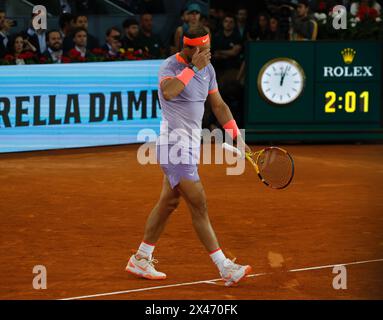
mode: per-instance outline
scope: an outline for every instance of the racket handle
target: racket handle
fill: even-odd
[[[242,152],[237,148],[225,142],[223,143],[222,144],[223,149],[225,149],[229,151],[237,154],[242,158],[243,156]]]

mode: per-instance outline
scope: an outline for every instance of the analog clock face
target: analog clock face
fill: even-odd
[[[274,104],[282,105],[291,103],[299,97],[303,91],[305,79],[304,71],[296,61],[286,58],[278,58],[270,61],[263,66],[258,77],[258,89],[260,93],[265,100]]]

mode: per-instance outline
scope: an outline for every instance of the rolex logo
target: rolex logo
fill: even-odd
[[[356,51],[354,49],[350,48],[346,48],[341,51],[341,52],[343,59],[346,64],[351,64],[353,61],[356,54]]]

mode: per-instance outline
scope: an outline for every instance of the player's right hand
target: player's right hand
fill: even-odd
[[[205,49],[207,50],[200,51],[199,47],[197,47],[196,52],[193,54],[192,59],[192,63],[200,70],[207,66],[210,62],[211,58],[211,54],[210,49]]]

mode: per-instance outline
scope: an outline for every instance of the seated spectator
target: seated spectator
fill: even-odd
[[[139,37],[139,41],[144,48],[146,48],[151,58],[157,59],[165,57],[165,50],[162,44],[161,38],[157,35],[153,34],[153,24],[152,15],[148,13],[143,13],[140,18],[140,25],[141,29]]]
[[[7,47],[9,40],[8,33],[12,26],[12,22],[11,20],[6,18],[6,14],[4,10],[0,10],[0,58],[4,57],[7,51]]]
[[[180,15],[180,23],[182,28],[187,28],[186,25],[187,25],[189,16],[188,13],[186,9],[182,9]],[[179,46],[178,44],[176,45],[175,41],[178,41],[178,40],[176,40],[176,35],[178,31],[178,28],[176,28],[176,29],[173,33],[171,39],[173,39],[170,48],[170,54],[174,54],[178,52],[178,48]],[[178,36],[177,38],[178,39]]]
[[[229,104],[237,123],[241,123],[242,111],[241,109],[242,105],[241,101],[243,94],[241,86],[237,79],[240,66],[240,55],[242,48],[240,35],[236,28],[235,19],[234,15],[227,14],[223,20],[223,29],[214,36],[212,42],[212,64],[214,65],[217,75],[217,79],[221,94],[225,101],[228,101]]]
[[[218,74],[219,73],[225,70],[234,70],[239,68],[240,62],[240,53],[242,48],[240,35],[235,28],[235,19],[233,15],[227,14],[223,21],[223,30],[218,32],[212,39],[212,50],[213,52],[212,57],[213,63]]]
[[[12,64],[20,65],[37,63],[37,48],[35,47],[25,38],[23,33],[12,36],[8,43],[8,50],[9,54],[6,55],[5,58],[7,60]]]
[[[289,39],[290,35],[290,26],[294,9],[291,6],[283,4],[278,7],[278,10],[273,13],[276,16],[278,16],[278,21],[279,31],[281,35],[284,39]]]
[[[351,4],[350,11],[350,12],[353,16],[357,16],[360,20],[364,20],[366,17],[370,17],[374,19],[378,17],[380,15],[381,11],[381,6],[377,1],[365,0],[361,0]]]
[[[81,62],[86,61],[87,58],[93,57],[93,56],[87,48],[87,31],[85,28],[79,27],[73,32],[73,39],[74,47],[65,54],[74,62],[77,62],[75,61]]]
[[[201,7],[196,3],[192,3],[190,4],[189,4],[186,10],[187,20],[183,25],[178,27],[176,30],[174,41],[175,48],[176,52],[179,52],[183,46],[183,37],[184,33],[188,31],[190,28],[194,28],[202,25],[201,20]],[[209,33],[211,32],[210,31],[208,27],[204,26],[204,29]]]
[[[106,32],[106,42],[102,48],[106,53],[106,57],[111,58],[115,58],[120,57],[120,50],[122,46],[121,40],[122,38],[120,30],[116,27],[110,27]]]
[[[59,23],[60,33],[63,40],[70,35],[72,29],[71,22],[73,19],[73,15],[69,13],[63,13],[59,18]]]
[[[23,37],[27,39],[37,50],[38,53],[41,54],[47,49],[46,38],[46,30],[41,29],[35,30],[32,24],[33,18],[38,14],[36,13],[32,13],[32,18],[31,16],[30,24],[28,28],[24,33]]]
[[[124,49],[128,50],[132,50],[134,51],[142,49],[142,47],[139,40],[139,27],[138,22],[134,19],[126,19],[123,23],[124,37],[123,35],[122,41],[122,45]]]
[[[267,40],[286,40],[280,32],[279,25],[279,21],[277,17],[276,16],[272,16],[269,21],[269,32],[267,36]]]
[[[87,32],[87,49],[91,50],[92,49],[99,47],[99,42],[97,38],[88,32],[88,19],[86,15],[80,15],[82,14],[75,16],[73,19],[73,24],[75,28],[84,28]]]
[[[214,7],[213,8],[211,4],[209,10],[208,22],[209,24],[208,26],[212,34],[214,34],[218,32],[221,27],[222,22],[219,17],[218,9]]]
[[[99,43],[98,39],[94,36],[88,33],[88,20],[87,16],[83,15],[79,15],[73,16],[71,23],[71,29],[74,30],[80,28],[82,28],[86,30],[87,34],[87,49],[90,50],[94,49],[99,47]],[[68,35],[70,36],[65,37],[63,43],[64,51],[68,51],[74,47],[73,39],[73,35]]]
[[[318,31],[318,27],[317,22],[308,15],[309,11],[309,5],[308,0],[299,0],[297,8],[293,15],[291,31],[290,32],[290,40],[316,40],[317,35]]]
[[[239,33],[241,37],[242,43],[243,43],[247,40],[247,36],[249,31],[248,12],[246,7],[240,7],[237,9],[236,16],[236,22],[237,20],[236,26]]]
[[[59,30],[52,30],[47,32],[47,44],[48,48],[42,55],[40,59],[40,62],[45,63],[62,63],[63,49],[63,40],[61,34]]]
[[[255,25],[252,28],[249,33],[249,39],[252,40],[265,40],[268,38],[269,34],[269,17],[267,13],[262,13],[257,16]]]

